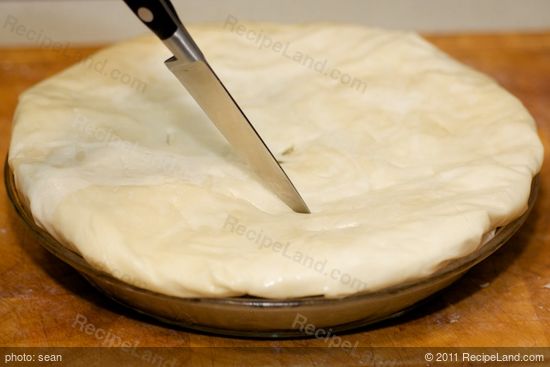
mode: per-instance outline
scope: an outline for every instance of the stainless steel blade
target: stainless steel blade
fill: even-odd
[[[165,62],[167,66],[184,86],[235,150],[246,160],[265,185],[269,188],[294,211],[301,213],[310,213],[309,209],[291,181],[231,95],[205,60],[198,60],[190,62],[173,57]]]

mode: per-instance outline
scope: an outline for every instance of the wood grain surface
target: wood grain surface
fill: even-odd
[[[542,183],[538,202],[524,226],[505,247],[469,272],[466,276],[405,317],[362,329],[342,336],[344,340],[366,346],[550,346],[550,169],[545,165],[541,174]],[[275,341],[232,339],[172,329],[126,310],[104,297],[73,270],[40,247],[27,232],[14,213],[2,185],[0,189],[0,346],[102,346],[103,340],[74,326],[76,318],[84,316],[95,327],[110,331],[125,340],[138,342],[140,346],[211,346],[242,347],[327,346],[323,340],[311,339]],[[546,149],[550,152],[550,32],[535,34],[468,35],[426,36],[435,44],[458,59],[490,75],[522,101],[537,120]],[[67,50],[39,49],[0,49],[0,152],[3,158],[8,150],[11,123],[18,96],[25,89],[94,52],[97,47]]]

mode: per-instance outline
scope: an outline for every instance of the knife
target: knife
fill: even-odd
[[[244,158],[263,183],[294,211],[300,213],[310,213],[308,207],[286,173],[279,164],[267,146],[229,92],[210,66],[203,54],[180,20],[173,6],[169,0],[123,0],[145,25],[161,39],[174,56],[164,63],[183,85],[230,144],[234,150]]]

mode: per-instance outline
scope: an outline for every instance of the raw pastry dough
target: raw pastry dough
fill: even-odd
[[[284,25],[244,23],[244,28],[257,31],[288,48],[264,47],[246,34],[217,24],[189,28],[213,66],[277,156],[311,208],[312,215],[295,214],[257,181],[163,63],[170,53],[153,36],[109,46],[91,58],[31,88],[21,96],[16,115],[9,158],[20,191],[28,198],[35,220],[58,239],[78,250],[90,263],[130,283],[170,295],[196,297],[256,296],[280,298],[319,295],[335,297],[376,289],[430,274],[440,262],[472,252],[480,245],[483,235],[521,215],[525,211],[532,178],[540,170],[543,152],[533,119],[519,101],[489,78],[451,59],[415,34],[331,24]]]

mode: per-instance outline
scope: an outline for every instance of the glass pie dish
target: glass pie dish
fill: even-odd
[[[17,213],[43,247],[79,272],[92,284],[106,295],[125,306],[164,322],[186,328],[211,333],[242,337],[283,338],[304,336],[303,323],[312,324],[318,329],[332,329],[333,333],[357,328],[403,314],[424,299],[449,285],[474,266],[503,246],[525,221],[535,202],[539,185],[539,176],[533,179],[527,210],[523,215],[505,226],[496,229],[493,236],[475,251],[463,257],[445,261],[431,275],[382,289],[336,299],[321,297],[282,299],[269,299],[245,296],[226,298],[184,298],[165,295],[131,285],[93,267],[78,253],[65,246],[36,224],[24,197],[18,192],[12,171],[6,161],[4,169],[5,184],[10,199]]]

